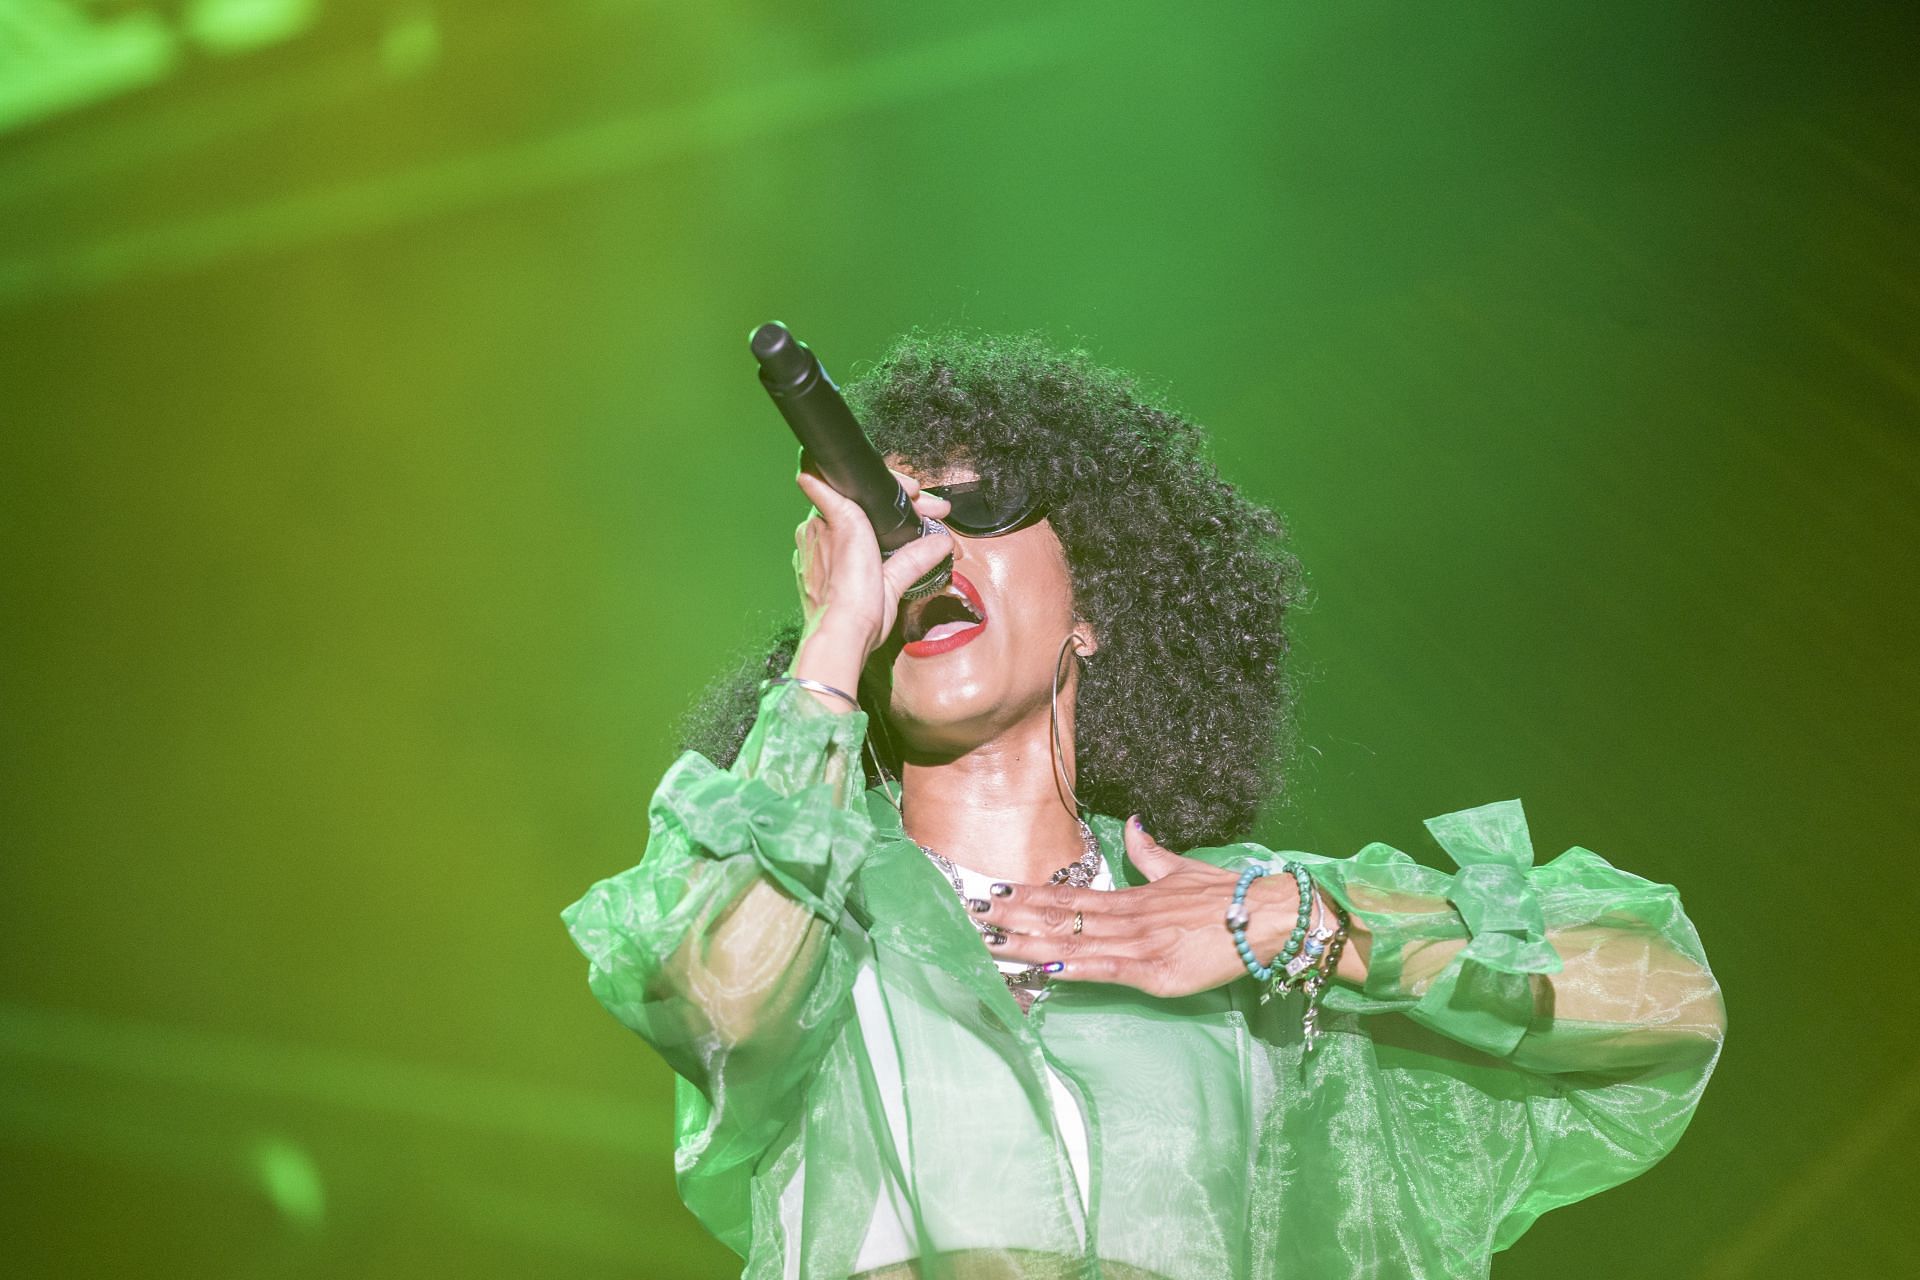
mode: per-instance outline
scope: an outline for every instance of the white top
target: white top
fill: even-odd
[[[1085,1120],[1080,1105],[1059,1074],[1048,1067],[1048,1076],[1056,1122],[1074,1170],[1084,1208],[1090,1195],[1090,1168]],[[954,864],[955,873],[960,879],[967,897],[991,899],[991,886],[996,879]],[[1097,890],[1110,890],[1114,887],[1111,872],[1104,858],[1100,856],[1098,868],[1088,887]],[[1016,973],[1028,967],[1026,962],[995,959],[996,965],[1002,973]]]
[[[896,1201],[897,1189],[877,1201],[853,1269],[860,1272],[912,1260],[917,1254],[908,1206]],[[1081,1210],[1076,1216],[1084,1227],[1091,1178],[1086,1119],[1077,1099],[1058,1072],[1048,1067],[1048,1083],[1055,1124],[1075,1174]],[[892,1044],[891,1021],[873,969],[863,965],[851,988],[855,1013],[868,1046]],[[870,1060],[896,1150],[909,1151],[903,1085],[893,1053],[870,1054]],[[995,878],[957,865],[955,869],[968,898],[989,898]],[[783,1215],[797,1221],[798,1202],[804,1169],[797,1169],[782,1198]],[[1089,887],[1108,891],[1115,886],[1104,857]],[[801,1258],[790,1242],[786,1270],[789,1277],[797,1277]],[[1016,972],[1026,967],[1026,962],[995,960],[1001,972]]]

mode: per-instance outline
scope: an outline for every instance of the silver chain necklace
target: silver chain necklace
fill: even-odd
[[[1064,884],[1079,888],[1091,887],[1103,864],[1097,840],[1086,821],[1076,819],[1082,833],[1083,853],[1077,860],[1052,872],[1047,881],[1048,886]],[[1023,1010],[1027,1009],[1048,987],[1048,978],[1040,966],[1035,965],[1001,975]],[[968,897],[962,878],[951,860],[920,842],[913,842],[947,877],[965,909]],[[999,932],[994,926],[976,918],[968,911],[968,920],[984,939]]]

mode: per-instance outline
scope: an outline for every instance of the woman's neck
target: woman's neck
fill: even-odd
[[[1051,874],[1079,857],[1084,849],[1079,823],[1054,768],[1049,717],[1043,708],[1040,713],[964,754],[934,763],[903,764],[903,824],[909,837],[969,869],[1017,883],[1044,883]],[[1067,777],[1073,777],[1073,744],[1070,714],[1063,704],[1061,731]]]

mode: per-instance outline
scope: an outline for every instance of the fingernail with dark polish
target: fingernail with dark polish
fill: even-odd
[[[994,932],[990,932],[984,935],[988,945],[996,947],[1004,945],[1007,940],[1007,935],[1003,933]]]
[[[1043,972],[1050,974],[1056,974],[1062,972],[1065,967],[1065,963],[1060,961],[1052,961],[1041,966]]]
[[[996,882],[991,887],[992,896],[1004,898],[1009,897],[1013,891],[1013,885],[1003,882]]]
[[[985,899],[974,898],[968,900],[967,904],[970,911],[977,914],[987,912],[991,906],[991,902]]]

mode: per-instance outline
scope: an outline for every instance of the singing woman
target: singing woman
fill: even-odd
[[[1380,843],[1340,859],[1245,842],[1256,812],[1279,788],[1289,722],[1286,623],[1301,582],[1278,519],[1219,478],[1195,424],[1151,402],[1128,377],[1036,340],[910,335],[848,393],[921,513],[947,526],[882,560],[862,511],[810,473],[797,478],[813,509],[796,531],[799,625],[704,704],[703,729],[654,792],[646,856],[565,912],[598,998],[678,1072],[676,1169],[686,1204],[745,1261],[745,1276],[888,1280],[1318,1280],[1476,1277],[1542,1213],[1634,1177],[1673,1148],[1717,1059],[1725,1020],[1719,991],[1676,892],[1575,847],[1539,866],[1518,801],[1484,805],[1427,821],[1454,871],[1436,870]],[[949,587],[903,604],[906,587],[950,555]]]

